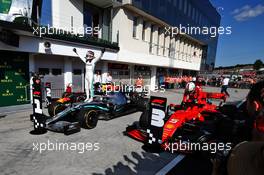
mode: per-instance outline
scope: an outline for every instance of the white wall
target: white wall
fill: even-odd
[[[58,28],[66,28],[70,30],[72,26],[72,20],[73,22],[73,26],[77,31],[80,27],[80,30],[83,26],[83,0],[52,0],[52,21],[53,27]],[[82,30],[81,30],[82,32],[84,31]],[[73,21],[72,19],[73,17]]]
[[[128,63],[158,66],[185,69],[196,70],[196,71],[200,70],[201,57],[193,58],[193,53],[191,50],[191,44],[190,46],[187,44],[192,43],[189,39],[185,38],[185,42],[173,41],[168,35],[165,39],[165,43],[164,42],[164,34],[158,36],[158,27],[162,27],[150,21],[146,22],[148,27],[145,33],[146,37],[146,41],[142,41],[142,19],[138,19],[139,23],[137,29],[137,37],[134,39],[132,35],[133,31],[133,16],[138,16],[127,9],[120,8],[115,10],[112,23],[113,37],[115,40],[115,33],[119,32],[119,43],[120,49],[117,61]],[[151,24],[155,24],[153,36],[153,43],[157,44],[158,37],[160,36],[159,45],[163,47],[165,45],[165,50],[164,55],[161,49],[157,54],[157,46],[154,46],[152,53],[149,53]],[[175,58],[169,58],[169,47],[171,41],[175,49]],[[201,53],[200,49],[196,47],[197,55]]]
[[[24,36],[20,36],[19,45],[19,47],[15,47],[4,44],[5,43],[0,42],[0,50],[6,50],[17,51],[34,53],[38,53],[54,55],[68,56],[75,57],[79,57],[73,52],[73,48],[77,48],[78,53],[82,56],[84,57],[86,54],[88,50],[92,50],[95,54],[95,58],[96,57],[100,56],[101,52],[101,50],[97,48],[87,45],[75,43],[60,41],[49,39],[44,39],[37,37]],[[105,60],[110,60],[115,61],[117,58],[117,53],[115,52],[110,51],[106,50],[104,54],[102,59]],[[49,50],[45,49],[44,44],[46,42],[51,42],[51,46]]]

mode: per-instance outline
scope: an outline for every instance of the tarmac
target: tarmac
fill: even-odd
[[[29,119],[29,115],[33,112],[31,105],[22,105],[24,106],[4,107],[0,107],[0,172],[5,175],[14,174],[24,175],[39,174],[65,174],[86,175],[90,174],[95,175],[143,174],[145,175],[158,173],[163,174],[172,172],[172,169],[161,171],[169,164],[180,156],[179,154],[171,154],[166,152],[158,153],[151,153],[147,152],[142,148],[143,144],[128,137],[123,134],[127,126],[139,120],[140,112],[135,113],[108,121],[99,121],[97,127],[90,130],[82,129],[81,132],[66,136],[62,134],[48,131],[45,135],[31,135],[30,132],[33,128],[32,123]],[[164,93],[159,92],[151,94],[157,96],[162,96],[168,98],[168,103],[180,103],[183,95],[183,90],[169,90]],[[231,95],[228,101],[231,102],[241,100],[246,97],[248,90],[228,89]],[[191,170],[192,163],[188,162],[188,156],[179,161],[177,164],[185,163],[176,171],[173,171],[173,174],[188,174],[187,170]],[[77,145],[69,149],[59,150],[54,148],[59,144]],[[205,88],[206,91],[215,92],[219,92],[220,88]],[[88,145],[89,149],[84,150],[84,145]],[[45,146],[46,150],[39,150]],[[48,148],[48,144],[53,145]],[[196,169],[193,171],[200,171]],[[172,168],[177,166],[176,164]]]

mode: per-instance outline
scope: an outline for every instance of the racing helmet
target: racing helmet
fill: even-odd
[[[185,90],[188,92],[193,92],[194,91],[196,86],[195,87],[195,83],[191,82],[187,83]]]

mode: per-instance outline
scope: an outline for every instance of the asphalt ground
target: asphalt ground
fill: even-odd
[[[123,134],[127,126],[139,120],[140,112],[135,113],[108,121],[99,121],[97,127],[91,130],[82,129],[81,132],[66,136],[60,133],[48,132],[42,135],[31,135],[30,132],[33,128],[31,121],[29,119],[29,115],[33,112],[29,105],[24,107],[0,108],[0,144],[0,174],[17,174],[21,175],[42,174],[73,174],[77,175],[82,174],[105,175],[118,174],[155,174],[158,172],[165,174],[171,170],[161,171],[172,161],[180,157],[178,154],[162,153],[151,153],[147,152],[142,149],[143,144],[125,136]],[[169,103],[180,103],[183,95],[183,90],[170,90],[163,93],[153,93],[151,95],[167,97]],[[176,174],[188,174],[186,170],[200,171],[193,168],[188,168],[193,166],[192,158],[189,162],[189,157],[185,157],[183,160],[179,161],[177,165],[171,168],[180,167],[171,173]],[[231,96],[228,101],[237,101],[246,97],[248,90],[241,90],[229,89]],[[71,145],[70,149],[59,150],[54,148],[60,144],[64,144]],[[206,91],[219,92],[220,88],[205,88]],[[84,145],[88,146],[84,151]],[[47,148],[40,151],[40,148]],[[200,160],[195,161],[202,162]]]

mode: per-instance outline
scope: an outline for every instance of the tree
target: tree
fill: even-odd
[[[258,70],[263,67],[263,62],[259,59],[257,60],[256,60],[253,66],[254,69],[257,70]]]

